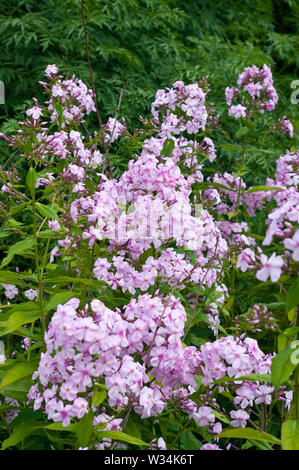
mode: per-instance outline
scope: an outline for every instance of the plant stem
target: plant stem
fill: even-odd
[[[38,245],[37,236],[37,230],[36,211],[36,207],[35,194],[33,193],[32,201],[33,207],[33,233],[35,241],[35,260],[36,270],[38,282],[38,301],[40,304],[42,316],[41,314],[42,327],[43,335],[44,336],[46,328],[45,321],[45,315],[43,303],[43,288],[40,268],[39,261]]]
[[[187,426],[190,422],[192,420],[187,420],[185,424],[183,424],[180,430],[171,444],[170,443],[169,450],[171,450],[180,437],[183,432]]]
[[[295,382],[294,387],[295,388],[294,392],[295,412],[296,420],[299,420],[299,364],[298,364],[295,369],[294,374],[294,378]],[[294,322],[295,326],[295,327],[299,327],[299,310],[297,306]],[[297,332],[296,336],[297,342],[299,338],[299,334]]]

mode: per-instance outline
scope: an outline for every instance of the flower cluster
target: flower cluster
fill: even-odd
[[[278,119],[278,122],[271,127],[269,131],[273,132],[276,130],[277,130],[283,134],[290,134],[288,135],[292,138],[293,136],[294,128],[291,122],[287,119],[286,120],[286,116],[281,117],[283,118]]]
[[[126,129],[124,118],[123,119],[123,124],[118,121],[114,118],[110,117],[105,127],[106,127],[105,142],[112,143],[116,140],[117,140],[119,136],[123,135]]]
[[[183,349],[180,338],[183,334],[186,317],[185,310],[177,299],[170,297],[163,300],[159,298],[145,295],[127,305],[123,314],[107,309],[101,301],[95,299],[90,303],[91,315],[87,304],[84,310],[77,312],[80,300],[73,298],[64,305],[59,305],[52,319],[45,338],[47,350],[42,356],[38,369],[33,378],[38,378],[40,382],[31,388],[28,398],[34,399],[34,408],[38,409],[42,406],[50,419],[62,422],[66,427],[72,418],[80,418],[89,411],[88,394],[98,382],[104,383],[108,390],[108,400],[110,407],[121,409],[131,403],[142,418],[156,415],[162,412],[166,405],[168,398],[159,385],[150,383],[148,372],[155,375],[160,382],[168,388],[183,384],[197,385],[194,379],[199,361],[198,353],[191,347]],[[141,354],[142,362],[138,362],[132,358],[137,351]]]
[[[277,92],[273,86],[273,80],[270,68],[265,64],[262,69],[260,69],[254,65],[251,67],[247,67],[239,76],[237,82],[238,87],[226,88],[225,93],[227,103],[229,107],[229,115],[236,118],[245,117],[250,117],[254,111],[261,113],[273,110],[278,100]],[[232,103],[235,98],[238,101],[242,102],[234,106]]]
[[[255,325],[254,331],[263,331],[263,329],[268,330],[274,330],[276,327],[276,321],[271,311],[269,311],[266,305],[261,306],[257,305],[253,305],[252,309],[248,310],[246,317],[246,321],[250,324]]]
[[[258,253],[256,256],[254,251],[248,248],[244,249],[238,257],[237,263],[236,265],[244,272],[250,268],[256,270],[256,276],[258,280],[265,282],[270,278],[272,283],[278,281],[282,273],[282,269],[285,264],[284,260],[281,256],[277,256],[275,252],[269,257],[266,255],[258,248]]]
[[[191,85],[185,85],[182,81],[178,81],[173,84],[172,88],[168,88],[165,90],[160,90],[156,93],[155,100],[152,105],[152,113],[154,117],[160,123],[161,129],[159,132],[159,137],[171,137],[172,134],[181,134],[185,131],[189,134],[196,134],[200,129],[204,130],[206,125],[208,116],[205,104],[205,93],[196,83]]]
[[[44,75],[51,81],[51,99],[47,102],[49,111],[51,111],[50,121],[54,121],[58,119],[61,121],[61,127],[63,128],[71,123],[81,123],[84,115],[96,110],[94,98],[92,90],[89,90],[85,84],[74,76],[68,80],[62,80],[58,74],[58,70],[56,66],[48,66]],[[41,82],[47,91],[49,89],[47,83]]]
[[[52,319],[45,337],[47,351],[42,354],[39,366],[33,377],[39,382],[31,387],[28,398],[34,401],[34,409],[43,408],[49,418],[66,426],[75,418],[82,418],[92,406],[90,399],[99,386],[108,390],[108,403],[111,408],[121,410],[131,406],[142,419],[158,415],[172,402],[183,410],[202,427],[212,426],[211,432],[217,433],[221,431],[221,424],[215,422],[215,399],[209,398],[211,386],[235,392],[234,402],[238,409],[230,412],[232,426],[244,427],[250,416],[250,407],[259,403],[271,404],[273,388],[258,382],[238,381],[239,377],[254,373],[264,374],[269,373],[272,357],[263,353],[259,348],[256,341],[250,338],[242,339],[229,336],[204,345],[198,350],[193,346],[183,347],[181,340],[186,320],[186,313],[179,300],[172,297],[162,299],[145,294],[133,300],[125,307],[123,312],[109,310],[100,300],[94,299],[83,310],[79,310],[79,299],[73,298],[63,305],[59,305]],[[96,416],[93,424],[108,423],[106,429],[119,429],[122,420],[108,415],[105,408]],[[196,376],[202,374],[202,384],[207,386],[207,393],[202,395],[200,406],[190,398],[197,385]],[[231,385],[212,385],[217,380],[225,376],[231,377]],[[135,361],[136,353],[140,354],[140,361]],[[289,400],[281,391],[282,396],[289,405]],[[155,377],[154,383],[149,377]]]

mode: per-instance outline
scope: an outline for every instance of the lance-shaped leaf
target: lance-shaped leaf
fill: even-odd
[[[281,441],[273,435],[266,433],[250,428],[236,428],[230,429],[225,430],[221,433],[212,437],[217,438],[233,438],[252,439],[260,441],[263,441],[279,445],[281,445]]]
[[[299,420],[293,418],[289,418],[283,423],[282,428],[282,436],[281,434],[282,442],[282,446],[283,450],[299,450]]]
[[[0,390],[12,384],[25,377],[31,376],[33,374],[37,367],[37,363],[34,363],[24,362],[22,363],[18,363],[8,370],[4,376],[0,384]]]

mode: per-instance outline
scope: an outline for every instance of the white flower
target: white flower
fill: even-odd
[[[29,289],[24,292],[25,297],[26,297],[30,300],[34,300],[37,296],[37,291],[33,289]]]

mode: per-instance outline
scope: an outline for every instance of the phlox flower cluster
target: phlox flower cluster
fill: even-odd
[[[200,170],[202,167],[202,160],[207,158],[211,163],[217,157],[216,153],[217,151],[211,138],[205,137],[200,144],[195,140],[190,140],[180,135],[180,136],[171,135],[171,140],[173,143],[173,148],[170,157],[173,162],[188,170],[191,175],[187,180],[190,185],[195,181],[203,182],[203,176]],[[141,153],[142,157],[155,156],[159,162],[164,161],[165,157],[163,154],[163,146],[169,139],[162,137],[150,137],[152,138],[145,139]]]
[[[214,411],[217,404],[214,398],[210,398],[209,388],[228,389],[235,394],[234,400],[237,410],[230,412],[232,426],[244,427],[250,416],[250,408],[261,403],[271,404],[273,388],[258,382],[238,382],[238,377],[254,373],[269,374],[272,356],[263,354],[254,339],[225,337],[212,343],[206,343],[198,350],[193,346],[183,347],[181,340],[186,320],[186,313],[179,300],[172,297],[160,298],[146,294],[134,299],[125,307],[123,312],[109,310],[100,300],[94,299],[83,310],[79,310],[79,299],[73,298],[64,305],[59,305],[52,319],[45,337],[47,349],[42,355],[39,366],[33,377],[39,382],[32,386],[28,395],[29,400],[34,400],[34,409],[42,408],[49,418],[66,426],[74,419],[83,417],[92,406],[91,398],[99,383],[107,387],[109,407],[120,411],[131,405],[142,419],[159,415],[170,403],[181,408],[202,427],[209,427],[211,433],[221,432],[221,423],[216,423]],[[94,426],[107,422],[107,429],[121,429],[122,419],[110,415],[105,408],[95,410]],[[196,377],[202,374],[202,384],[207,386],[207,394],[202,396],[202,403],[198,405],[189,398],[197,386]],[[232,385],[213,385],[214,381],[225,376],[232,377]],[[101,444],[102,448],[111,443],[104,440]],[[291,398],[284,397],[287,406]],[[140,359],[135,359],[137,352]],[[154,376],[156,381],[149,380]]]
[[[39,383],[31,388],[29,398],[35,400],[34,409],[43,407],[49,418],[56,422],[61,421],[66,427],[73,417],[81,418],[89,411],[88,393],[96,380],[104,379],[109,387],[109,405],[120,407],[128,403],[128,397],[133,393],[139,394],[144,382],[148,381],[144,368],[125,352],[127,324],[118,313],[107,309],[102,302],[95,300],[91,302],[92,315],[87,313],[88,306],[82,311],[78,313],[79,300],[74,298],[69,301],[63,306],[59,306],[51,321],[45,339],[47,350],[41,357],[39,367],[33,377],[39,379]]]
[[[277,207],[272,210],[268,215],[267,223],[268,227],[263,245],[267,246],[271,244],[274,236],[284,239],[284,238],[291,239],[296,236],[292,227],[299,223],[299,194],[298,190],[299,178],[299,155],[297,151],[292,152],[288,151],[277,160],[276,167],[275,180],[267,178],[267,185],[281,188],[281,190],[275,191],[271,191],[270,197],[276,202]],[[296,246],[296,239],[294,247]]]
[[[274,330],[276,327],[276,322],[271,311],[269,311],[266,305],[261,306],[257,305],[253,305],[252,309],[249,310],[246,315],[246,321],[250,324],[255,325],[254,331],[263,331],[263,329]]]
[[[271,364],[272,355],[265,355],[260,349],[256,340],[249,338],[242,339],[240,338],[235,339],[231,336],[227,336],[219,339],[212,343],[205,343],[200,349],[202,359],[204,366],[202,369],[203,378],[202,383],[206,385],[212,384],[216,380],[226,376],[236,379],[241,376],[256,373],[265,374],[269,373]]]
[[[123,123],[120,122],[115,119],[110,117],[107,122],[106,127],[105,142],[110,143],[108,142],[112,143],[116,140],[117,140],[119,136],[123,135],[126,130],[125,122],[123,117]]]
[[[148,153],[143,153],[135,162],[130,160],[128,170],[121,177],[118,184],[118,188],[121,193],[126,196],[127,201],[131,201],[135,199],[140,195],[154,192],[156,196],[165,201],[174,202],[180,198],[187,200],[191,190],[190,186],[182,174],[179,168],[172,160],[168,158],[163,162],[159,163],[158,158]]]
[[[294,129],[294,128],[291,122],[287,119],[286,120],[286,116],[281,117],[283,118],[278,119],[278,122],[271,127],[269,131],[273,132],[276,130],[277,130],[283,134],[290,134],[288,135],[292,138],[293,137]]]
[[[234,403],[238,410],[230,412],[231,424],[234,427],[245,427],[250,415],[251,408],[262,403],[269,405],[273,400],[274,387],[259,382],[243,381],[238,381],[238,377],[245,376],[256,373],[259,374],[270,374],[271,361],[274,356],[270,354],[266,355],[261,351],[256,340],[248,337],[244,339],[245,334],[238,338],[234,338],[231,336],[224,337],[212,343],[205,343],[200,349],[201,356],[203,364],[202,371],[203,376],[202,383],[214,388],[215,386],[220,391],[227,390],[235,394],[234,399]],[[282,387],[279,391],[281,399],[285,401],[285,406],[289,407],[293,396]],[[213,382],[225,376],[232,377],[232,383],[228,388],[225,384],[214,385]],[[246,408],[247,412],[243,412]]]
[[[243,272],[247,271],[247,269],[254,269],[256,272],[256,277],[261,281],[266,282],[270,276],[272,282],[278,281],[282,273],[282,269],[285,264],[283,258],[279,255],[277,256],[275,252],[269,257],[266,255],[258,248],[258,254],[256,254],[251,248],[247,248],[241,252],[238,258],[236,265]]]
[[[76,200],[71,204],[70,215],[74,223],[78,224],[78,217],[82,223],[86,217],[88,223],[82,233],[82,238],[89,241],[91,247],[96,240],[110,239],[112,250],[117,242],[135,260],[154,243],[156,249],[161,246],[164,241],[175,240],[178,247],[183,246],[194,251],[201,264],[213,256],[223,256],[227,249],[227,243],[222,237],[210,214],[205,210],[200,209],[197,216],[192,215],[192,207],[189,201],[191,186],[171,159],[168,158],[159,163],[158,158],[148,152],[147,142],[146,149],[137,160],[129,162],[129,168],[117,182],[103,178],[96,192],[92,196],[82,197]],[[135,277],[136,285],[132,288],[149,285],[145,279],[145,272],[141,277],[131,265],[125,271],[127,276],[130,270],[129,280]],[[96,270],[97,278],[103,280],[107,279],[110,284],[119,285],[117,279],[122,274],[116,274],[117,269],[116,265],[112,272],[117,276],[110,276],[109,280],[105,271],[101,274],[100,269]],[[193,280],[200,269],[193,271]],[[128,203],[131,208],[124,210]],[[151,275],[152,281],[156,277]],[[170,272],[167,278],[172,277]],[[147,265],[143,269],[147,271]]]
[[[265,237],[262,244],[268,247],[272,242],[274,237],[278,237],[286,250],[284,256],[278,255],[274,252],[269,256],[264,254],[259,247],[256,254],[252,249],[248,248],[244,249],[238,256],[237,266],[244,272],[248,269],[254,269],[258,280],[265,282],[270,278],[272,282],[278,281],[284,269],[287,269],[291,257],[295,261],[299,260],[298,248],[299,244],[299,236],[296,227],[299,222],[299,206],[298,179],[299,160],[297,152],[291,152],[287,151],[285,155],[280,157],[277,161],[275,180],[267,178],[267,186],[280,188],[278,190],[268,191],[267,199],[271,199],[276,203],[276,207],[268,214],[268,218],[266,222],[268,226]]]
[[[204,191],[204,196],[211,201],[211,210],[216,211],[219,215],[228,213],[229,212],[233,212],[238,208],[238,204],[245,204],[248,212],[250,216],[254,216],[257,209],[262,210],[265,205],[265,199],[267,195],[267,191],[249,192],[243,192],[251,188],[247,188],[245,183],[241,177],[236,177],[226,171],[223,175],[216,174],[207,180],[222,186],[216,186],[218,187]]]
[[[34,400],[34,409],[43,408],[51,420],[62,422],[66,427],[72,418],[80,418],[89,411],[88,395],[97,381],[104,383],[108,390],[108,404],[120,410],[130,402],[142,418],[158,415],[166,406],[168,397],[160,386],[149,382],[148,370],[167,388],[183,384],[197,385],[194,379],[200,358],[194,347],[183,348],[179,338],[183,335],[186,318],[185,311],[179,300],[172,297],[164,299],[145,295],[133,300],[126,306],[123,314],[107,309],[101,301],[95,299],[90,303],[91,315],[88,311],[88,304],[83,311],[77,312],[80,300],[73,298],[64,305],[59,305],[52,319],[45,337],[47,351],[42,355],[38,369],[32,378],[40,382],[32,387],[28,397]],[[140,353],[141,363],[132,358],[136,352]]]
[[[53,121],[60,119],[62,128],[69,125],[74,122],[78,123],[82,122],[83,116],[93,111],[96,111],[94,98],[92,90],[89,90],[85,84],[74,76],[68,80],[62,80],[60,76],[58,76],[58,70],[55,65],[51,70],[47,67],[45,75],[51,82],[51,99],[47,102],[49,111],[51,111],[51,115],[50,120]],[[41,82],[44,86],[47,91],[48,89],[48,83]]]
[[[278,101],[277,93],[273,85],[273,80],[271,70],[266,64],[260,69],[254,65],[251,67],[247,67],[239,76],[237,82],[237,87],[227,88],[225,90],[226,101],[229,107],[228,115],[236,118],[237,119],[241,117],[250,117],[253,112],[263,113],[266,111],[272,111]],[[234,99],[238,104],[232,104]]]
[[[165,90],[159,90],[156,94],[155,99],[152,105],[152,113],[155,119],[159,122],[160,126],[159,137],[169,137],[173,134],[180,134],[185,131],[189,134],[196,134],[200,129],[204,130],[206,126],[208,116],[205,104],[205,94],[198,84],[185,85],[182,81],[178,81],[173,84],[172,88],[168,88]]]

